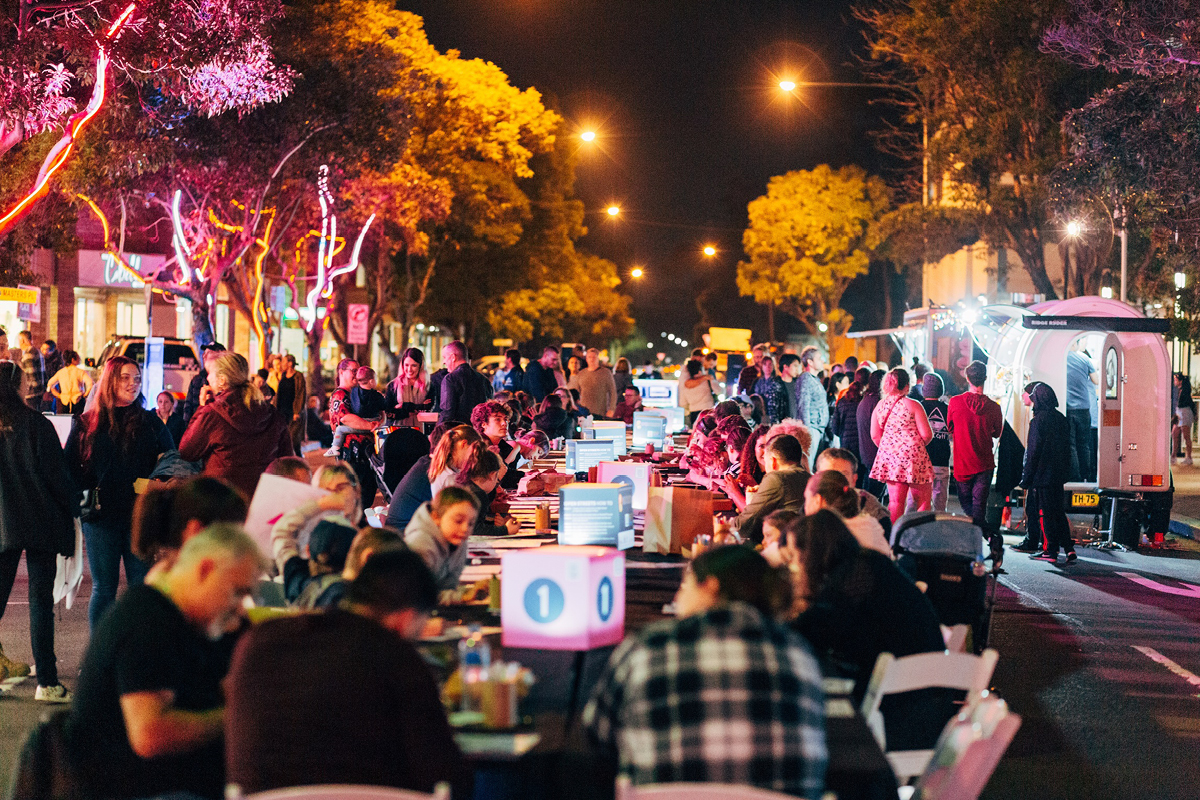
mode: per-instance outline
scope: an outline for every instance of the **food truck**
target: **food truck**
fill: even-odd
[[[905,313],[905,325],[885,331],[871,331],[856,335],[890,335],[908,366],[915,357],[935,369],[946,382],[947,395],[966,389],[961,370],[976,357],[989,363],[985,393],[1001,404],[1006,423],[1024,445],[1032,411],[1022,403],[1023,387],[1033,380],[1052,386],[1065,413],[1067,397],[1067,355],[1074,343],[1098,372],[1095,425],[1097,472],[1065,486],[1068,514],[1094,516],[1100,535],[1123,547],[1136,547],[1144,537],[1167,531],[1173,494],[1170,470],[1171,393],[1171,363],[1164,335],[1169,328],[1168,320],[1148,318],[1134,307],[1113,299],[1087,296],[1023,306],[1000,304],[919,309]],[[1016,458],[1000,449],[997,474],[1019,472],[1019,464],[1004,464],[1005,458]]]
[[[986,306],[979,310],[977,320],[970,326],[973,339],[988,356],[988,381],[984,391],[1000,403],[1006,420],[1024,443],[1032,411],[1022,403],[1022,389],[1029,381],[1042,381],[1053,388],[1064,411],[1067,397],[1067,354],[1074,343],[1098,370],[1096,425],[1096,473],[1066,486],[1068,513],[1093,513],[1101,518],[1100,530],[1117,544],[1136,548],[1143,536],[1167,531],[1173,496],[1170,444],[1171,418],[1171,362],[1164,336],[1169,324],[1165,319],[1146,318],[1140,311],[1120,301],[1090,296],[1041,303],[1025,308],[1014,306]]]

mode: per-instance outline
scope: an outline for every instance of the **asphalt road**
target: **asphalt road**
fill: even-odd
[[[1010,551],[997,593],[990,644],[1001,653],[994,679],[995,689],[1025,721],[983,796],[987,798],[1159,799],[1194,797],[1200,782],[1200,761],[1195,756],[1200,740],[1200,645],[1200,544],[1169,538],[1170,549],[1142,554],[1100,552],[1082,547],[1076,565],[1054,567]],[[34,680],[25,680],[0,697],[0,784],[6,792],[21,740],[46,709],[33,700]],[[56,636],[60,675],[72,687],[87,638],[86,599],[89,586],[86,579],[74,609],[60,609]],[[11,658],[31,661],[24,569],[0,624],[0,641]]]
[[[1102,552],[1079,547],[1080,560],[1072,566],[1053,566],[1010,551],[998,591],[990,644],[1001,653],[993,681],[997,691],[1023,719],[1023,724],[985,792],[984,798],[1086,798],[1157,799],[1195,797],[1200,781],[1200,763],[1195,756],[1200,740],[1200,599],[1200,585],[1190,589],[1183,583],[1200,584],[1200,545],[1168,537],[1168,549],[1141,553]]]

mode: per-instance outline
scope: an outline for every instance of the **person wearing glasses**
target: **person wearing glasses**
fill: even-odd
[[[89,493],[84,505],[82,524],[93,588],[89,606],[89,623],[93,631],[116,597],[121,563],[124,563],[127,586],[142,584],[150,565],[138,558],[131,550],[131,525],[134,502],[163,452],[174,449],[172,437],[154,411],[146,409],[141,392],[141,371],[133,360],[119,355],[107,361],[97,386],[95,406],[77,418],[66,446],[68,464],[77,487]]]

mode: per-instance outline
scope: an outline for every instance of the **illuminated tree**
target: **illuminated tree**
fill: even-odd
[[[8,199],[0,212],[0,234],[8,230],[48,191],[52,177],[65,165],[87,126],[98,118],[107,101],[153,120],[172,122],[192,114],[212,116],[233,109],[244,111],[280,98],[290,90],[294,73],[274,64],[265,27],[283,12],[280,0],[96,0],[92,2],[38,2],[34,0],[3,0],[5,23],[0,30],[0,156],[25,142],[40,149],[41,165],[31,183]]]
[[[849,282],[868,269],[871,229],[889,204],[888,191],[880,178],[869,176],[856,165],[835,170],[823,164],[810,171],[793,171],[769,180],[767,194],[749,203],[749,224],[743,235],[743,247],[750,260],[737,264],[737,283],[740,293],[772,309],[777,306],[802,322],[811,330],[824,321],[836,335],[848,330],[851,319],[838,305]],[[773,316],[769,339],[774,339]]]
[[[1200,4],[1193,0],[1136,3],[1070,0],[1066,17],[1047,31],[1042,48],[1086,69],[1100,68],[1120,83],[1096,94],[1084,106],[1069,113],[1062,125],[1068,141],[1068,156],[1052,175],[1056,203],[1063,219],[1083,220],[1089,231],[1081,240],[1083,263],[1075,270],[1079,288],[1095,290],[1101,268],[1111,255],[1115,212],[1123,215],[1134,234],[1131,244],[1132,287],[1154,293],[1164,287],[1154,274],[1155,256],[1165,253],[1167,261],[1176,258],[1170,244],[1182,233],[1190,240],[1200,233],[1196,212],[1200,199],[1200,125],[1197,121],[1195,99],[1200,88],[1200,51],[1196,39],[1200,26]],[[1164,294],[1137,293],[1144,298],[1167,298],[1173,290],[1171,269]]]
[[[1075,67],[1039,50],[1043,35],[1055,21],[1058,3],[1044,1],[1011,3],[1007,0],[885,0],[857,7],[856,16],[866,24],[870,58],[886,70],[894,70],[929,101],[928,114],[930,172],[942,202],[974,212],[986,237],[993,246],[1014,250],[1038,292],[1052,298],[1058,295],[1046,272],[1045,249],[1061,237],[1053,222],[1047,177],[1066,152],[1060,123],[1068,110],[1086,101],[1088,87]],[[1005,275],[996,276],[1003,290]]]

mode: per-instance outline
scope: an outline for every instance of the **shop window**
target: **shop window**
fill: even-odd
[[[148,336],[148,329],[145,302],[119,301],[117,305],[116,334],[120,336]]]

